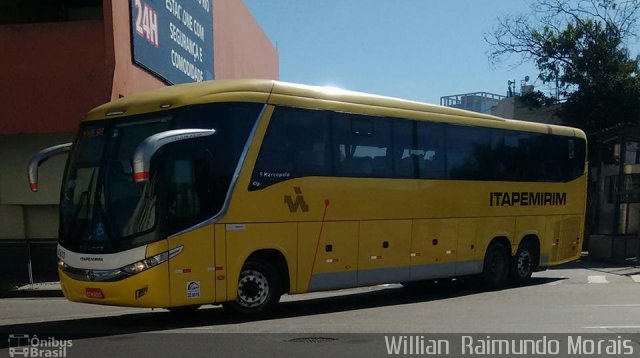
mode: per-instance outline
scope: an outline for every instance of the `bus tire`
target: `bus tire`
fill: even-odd
[[[268,262],[260,261],[247,261],[242,269],[238,281],[238,286],[237,297],[235,301],[223,305],[237,312],[248,315],[254,315],[264,313],[272,309],[279,302],[282,291],[282,286],[281,279],[275,267]]]
[[[510,256],[506,247],[502,244],[494,242],[488,248],[485,254],[483,269],[481,276],[481,282],[483,287],[490,290],[496,289],[502,286],[506,283],[509,274],[510,260]]]
[[[516,254],[511,261],[511,266],[509,278],[509,282],[516,284],[522,284],[529,280],[536,267],[536,258],[538,257],[536,247],[529,241],[525,241],[520,244]]]

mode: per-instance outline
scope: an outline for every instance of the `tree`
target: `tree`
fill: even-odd
[[[485,39],[491,46],[489,57],[493,64],[510,55],[518,55],[520,63],[532,60],[539,70],[539,79],[555,88],[555,93],[539,100],[547,103],[552,96],[561,104],[558,114],[567,124],[579,127],[590,133],[623,122],[640,122],[640,75],[639,58],[631,58],[625,42],[633,37],[640,12],[640,0],[536,0],[531,6],[531,14],[499,17],[498,23],[491,34],[485,34]]]

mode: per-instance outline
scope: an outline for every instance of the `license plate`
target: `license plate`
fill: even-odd
[[[85,293],[88,298],[92,298],[103,299],[104,297],[104,295],[100,288],[85,288]]]

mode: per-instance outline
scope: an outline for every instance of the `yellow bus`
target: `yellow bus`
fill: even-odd
[[[267,80],[226,80],[174,86],[122,98],[91,110],[82,121],[75,141],[43,150],[33,157],[28,167],[32,190],[37,190],[37,168],[47,157],[70,151],[61,190],[58,257],[60,282],[64,295],[73,302],[186,310],[205,304],[224,304],[244,313],[261,313],[273,307],[283,295],[397,282],[415,286],[429,280],[472,276],[494,290],[509,281],[521,284],[535,271],[579,258],[583,234],[587,186],[586,137],[580,129],[511,120],[451,108],[324,87],[314,87]]]

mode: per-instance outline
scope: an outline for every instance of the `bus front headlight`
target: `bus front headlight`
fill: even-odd
[[[178,247],[170,250],[131,264],[121,268],[121,270],[131,275],[139,273],[156,266],[179,254],[183,249],[183,245]]]

